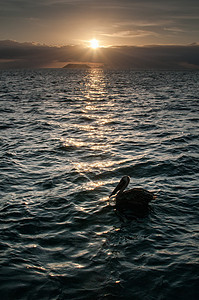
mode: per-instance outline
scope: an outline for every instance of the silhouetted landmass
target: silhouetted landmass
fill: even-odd
[[[100,48],[97,52],[90,48],[78,45],[74,46],[70,45],[58,47],[59,46],[52,46],[29,43],[21,43],[14,41],[0,41],[0,69],[25,68],[62,68],[66,64],[65,68],[87,70],[85,69],[100,67],[112,69],[126,69],[143,70],[150,69],[167,70],[190,69],[199,70],[199,44],[195,43],[188,45],[163,45],[129,46],[116,46]]]
[[[91,67],[89,65],[85,64],[68,64],[66,65],[62,68],[75,69],[88,69]]]

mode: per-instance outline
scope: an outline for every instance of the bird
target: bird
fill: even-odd
[[[131,210],[135,215],[142,216],[146,214],[148,212],[149,208],[148,204],[154,199],[156,198],[156,197],[153,192],[148,191],[142,188],[133,188],[125,191],[126,187],[128,186],[130,181],[130,177],[126,175],[122,177],[122,178],[116,187],[111,194],[110,193],[109,199],[114,196],[115,197],[116,205],[116,209],[121,210]]]

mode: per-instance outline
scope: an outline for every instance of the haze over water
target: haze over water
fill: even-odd
[[[199,299],[198,283],[199,265],[198,252],[198,187],[199,155],[198,106],[199,72],[183,71],[107,71],[99,69],[81,70],[56,69],[58,70],[11,71],[0,71],[0,170],[0,191],[1,195],[0,208],[0,283],[1,299],[167,299]],[[131,179],[130,187],[142,187],[155,192],[158,196],[150,205],[151,209],[149,215],[141,219],[120,215],[108,202],[108,197],[117,183],[123,175],[129,175]]]

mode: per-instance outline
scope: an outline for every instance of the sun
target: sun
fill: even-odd
[[[96,49],[99,47],[99,43],[98,40],[94,39],[93,39],[91,40],[90,41],[90,46],[92,49]]]

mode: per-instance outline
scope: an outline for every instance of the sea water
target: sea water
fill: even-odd
[[[1,300],[68,299],[180,299],[199,299],[199,214],[198,210],[199,156],[199,132],[198,128],[199,112],[199,71],[131,71],[94,69],[84,70],[50,69],[48,70],[16,70],[0,71],[0,248],[0,296]],[[108,197],[123,175],[129,175],[131,179],[130,187],[142,187],[154,192],[157,198],[151,202],[149,214],[144,218],[129,217],[118,213],[114,207],[114,199],[109,204]]]

